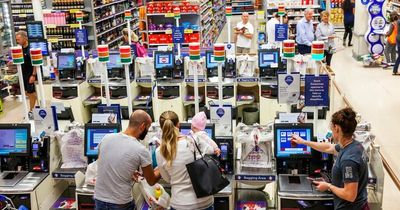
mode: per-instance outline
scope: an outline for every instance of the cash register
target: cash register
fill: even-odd
[[[84,145],[85,145],[84,150],[84,155],[88,157],[89,161],[89,163],[95,161],[98,157],[98,146],[103,139],[105,135],[113,133],[117,133],[121,131],[120,125],[116,124],[93,124],[87,123],[89,124],[85,124]]]
[[[281,59],[279,49],[260,49],[258,52],[258,57],[259,61],[258,62],[259,64],[260,78],[275,78],[278,70],[283,69],[283,65]]]
[[[313,132],[313,124],[309,123],[302,124],[284,123],[274,123],[274,138],[275,148],[276,168],[278,176],[278,209],[296,208],[319,209],[333,209],[333,194],[326,192],[318,192],[310,179],[311,175],[314,179],[315,173],[318,169],[322,160],[319,152],[315,151],[311,147],[303,145],[299,145],[291,141],[292,134],[295,134],[307,141],[314,141]],[[325,175],[328,173],[320,173]]]
[[[217,63],[214,59],[214,56],[213,51],[206,51],[206,61],[207,77],[210,78],[218,77],[218,61]],[[225,66],[225,62],[222,62],[222,72],[224,72]]]
[[[181,79],[183,76],[183,69],[175,69],[175,57],[173,53],[173,51],[155,51],[154,54],[154,64],[156,76],[156,79]]]

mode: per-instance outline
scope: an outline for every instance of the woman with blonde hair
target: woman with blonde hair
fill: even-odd
[[[331,63],[332,57],[335,51],[335,44],[334,39],[336,35],[333,24],[329,23],[329,13],[328,11],[324,11],[322,12],[321,13],[321,23],[318,24],[315,33],[317,40],[324,41],[325,47],[325,52],[324,50],[325,56],[326,64],[331,67]]]
[[[133,53],[135,57],[145,57],[146,55],[146,50],[143,45],[141,45],[139,41],[139,37],[133,32],[135,31],[131,31],[130,36],[132,53]],[[126,28],[125,27],[122,31],[123,37],[123,44],[121,45],[129,45],[129,30]]]
[[[160,147],[156,150],[156,157],[159,169],[163,179],[171,185],[171,200],[170,204],[172,210],[185,210],[189,209],[206,210],[213,210],[213,196],[209,196],[200,198],[197,198],[195,193],[188,173],[185,165],[194,161],[194,151],[196,151],[196,159],[200,158],[200,154],[195,149],[194,142],[195,140],[203,154],[213,154],[214,151],[212,147],[207,144],[203,141],[199,141],[189,136],[180,135],[179,130],[179,119],[176,113],[172,111],[167,111],[162,113],[159,119],[160,125],[162,129],[162,139]]]

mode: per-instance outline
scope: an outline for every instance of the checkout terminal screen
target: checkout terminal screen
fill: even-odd
[[[41,41],[37,42],[30,42],[30,47],[31,49],[36,48],[40,48],[42,51],[42,55],[45,56],[49,56],[48,44],[47,41]]]
[[[181,134],[184,135],[188,135],[190,133],[191,129],[192,128],[181,128],[180,131]],[[213,129],[211,128],[207,128],[204,130],[211,139],[213,138]]]
[[[0,155],[8,155],[11,153],[18,153],[27,154],[28,152],[28,130],[26,129],[0,129]]]
[[[73,54],[61,54],[59,55],[58,56],[58,68],[59,70],[68,69],[76,69],[76,64],[75,55]]]
[[[172,52],[170,53],[155,53],[155,69],[172,69],[173,67],[173,56]]]
[[[107,69],[122,69],[123,67],[123,66],[121,62],[120,55],[118,54],[111,54],[110,52],[110,60],[107,64]]]
[[[213,52],[207,52],[206,55],[206,68],[209,69],[213,69],[218,67],[218,63],[214,60],[214,57]],[[224,67],[225,66],[225,62],[222,62],[222,66]]]
[[[271,64],[276,63],[274,64],[278,65],[278,53],[280,52],[260,52],[259,55],[259,66],[260,68],[264,68],[271,67]]]
[[[103,138],[106,134],[117,133],[119,132],[119,129],[115,128],[89,128],[84,132],[88,132],[86,134],[86,156],[97,156],[98,154],[98,147],[99,143],[103,140]]]
[[[276,134],[276,141],[277,143],[276,148],[277,146],[276,155],[278,157],[289,157],[292,155],[311,155],[311,148],[307,146],[304,145],[294,144],[291,143],[291,136],[292,134],[296,134],[300,136],[302,138],[307,141],[311,141],[312,137],[311,136],[311,128],[279,128],[274,131],[278,132]]]

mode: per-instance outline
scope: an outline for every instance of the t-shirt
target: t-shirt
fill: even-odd
[[[367,200],[367,190],[366,188],[368,180],[368,175],[367,156],[361,143],[357,141],[353,140],[354,141],[344,148],[340,148],[340,146],[336,144],[336,151],[339,152],[332,170],[332,184],[337,187],[343,188],[345,183],[358,182],[358,190],[356,200],[353,202],[349,202],[342,199],[334,195],[334,204],[335,210],[360,210],[366,204]]]
[[[200,198],[197,198],[195,193],[188,173],[186,167],[186,165],[194,161],[193,153],[194,149],[193,139],[188,137],[183,137],[178,140],[177,147],[176,158],[172,161],[172,165],[168,166],[166,161],[164,157],[160,154],[160,148],[157,149],[156,154],[157,161],[160,172],[163,179],[171,185],[171,199],[170,203],[173,208],[178,210],[197,209],[203,209],[207,208],[212,205],[213,201],[213,196],[209,196]],[[199,147],[203,154],[213,154],[213,149],[207,144],[203,141],[196,141]],[[199,159],[201,157],[197,151],[196,159]]]
[[[25,80],[29,80],[29,78],[33,73],[33,67],[31,63],[30,53],[30,49],[29,45],[25,48],[23,48],[23,52],[24,62],[21,66],[22,68],[23,77]]]
[[[355,7],[355,3],[351,3],[351,9],[350,9],[346,11],[344,11],[344,22],[345,24],[349,24],[353,23],[354,25],[354,15],[353,10]]]
[[[236,45],[238,47],[247,48],[251,48],[251,45],[252,39],[249,39],[244,36],[244,34],[254,34],[254,29],[253,25],[249,22],[245,24],[244,25],[242,21],[238,23],[236,27],[238,29],[244,29],[245,31],[243,35],[241,34],[238,35]]]
[[[279,20],[275,18],[271,18],[267,23],[267,27],[266,25],[268,43],[270,44],[274,44],[275,42],[275,28],[276,24],[280,24],[280,21]]]
[[[97,177],[95,187],[94,198],[101,201],[116,204],[125,204],[134,200],[131,193],[133,183],[132,178],[133,173],[141,167],[145,167],[151,165],[151,157],[149,152],[138,140],[123,133],[119,133],[117,134],[107,134],[103,139],[99,146],[99,159],[97,160],[98,168]]]

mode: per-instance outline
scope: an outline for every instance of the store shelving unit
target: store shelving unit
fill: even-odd
[[[335,29],[344,29],[343,18],[344,18],[343,11],[341,8],[344,1],[342,0],[328,0],[327,3],[328,8],[330,12],[330,22],[335,25]]]
[[[27,1],[23,0],[25,1],[12,1],[11,4],[12,19],[14,24],[14,31],[25,30],[26,30],[26,22],[29,21],[33,21],[34,19],[33,8],[32,3],[31,1]]]
[[[181,13],[181,17],[179,21],[179,25],[184,28],[185,39],[182,45],[184,52],[190,42],[200,42],[203,47],[210,47],[216,40],[226,21],[225,14],[225,1],[211,0],[202,0],[189,2],[179,1],[158,1],[148,2],[146,6],[146,17],[142,20],[138,20],[143,22],[145,26],[145,30],[139,30],[143,37],[147,37],[141,41],[150,49],[155,49],[160,46],[165,46],[172,45],[172,27],[176,27],[176,21],[172,12],[174,7],[179,6]]]
[[[11,10],[10,12],[11,6],[9,1],[0,1],[0,21],[3,23],[0,26],[0,67],[5,64],[8,60],[7,53],[8,55],[9,49],[13,44],[14,36],[13,24],[11,20]],[[2,95],[1,93],[0,96]]]
[[[254,4],[253,0],[227,0],[226,4],[229,6],[232,6],[232,14],[235,15],[240,15],[244,12],[248,12],[250,14],[254,14]]]
[[[48,39],[52,44],[52,49],[57,50],[63,48],[76,48],[75,45],[74,33],[75,29],[79,28],[79,24],[76,21],[74,16],[77,11],[82,11],[84,14],[83,28],[87,28],[89,43],[86,49],[96,49],[97,45],[104,44],[108,44],[111,49],[118,47],[122,41],[122,31],[126,26],[126,21],[124,21],[124,11],[128,9],[132,11],[133,18],[131,24],[131,29],[138,33],[138,9],[142,3],[141,0],[132,1],[126,0],[110,0],[106,1],[92,0],[71,1],[64,2],[60,0],[55,1],[47,0],[45,9],[43,11],[44,15],[51,13],[51,14],[64,13],[65,17],[65,24],[49,24],[45,21],[44,25],[46,29],[46,34]]]

